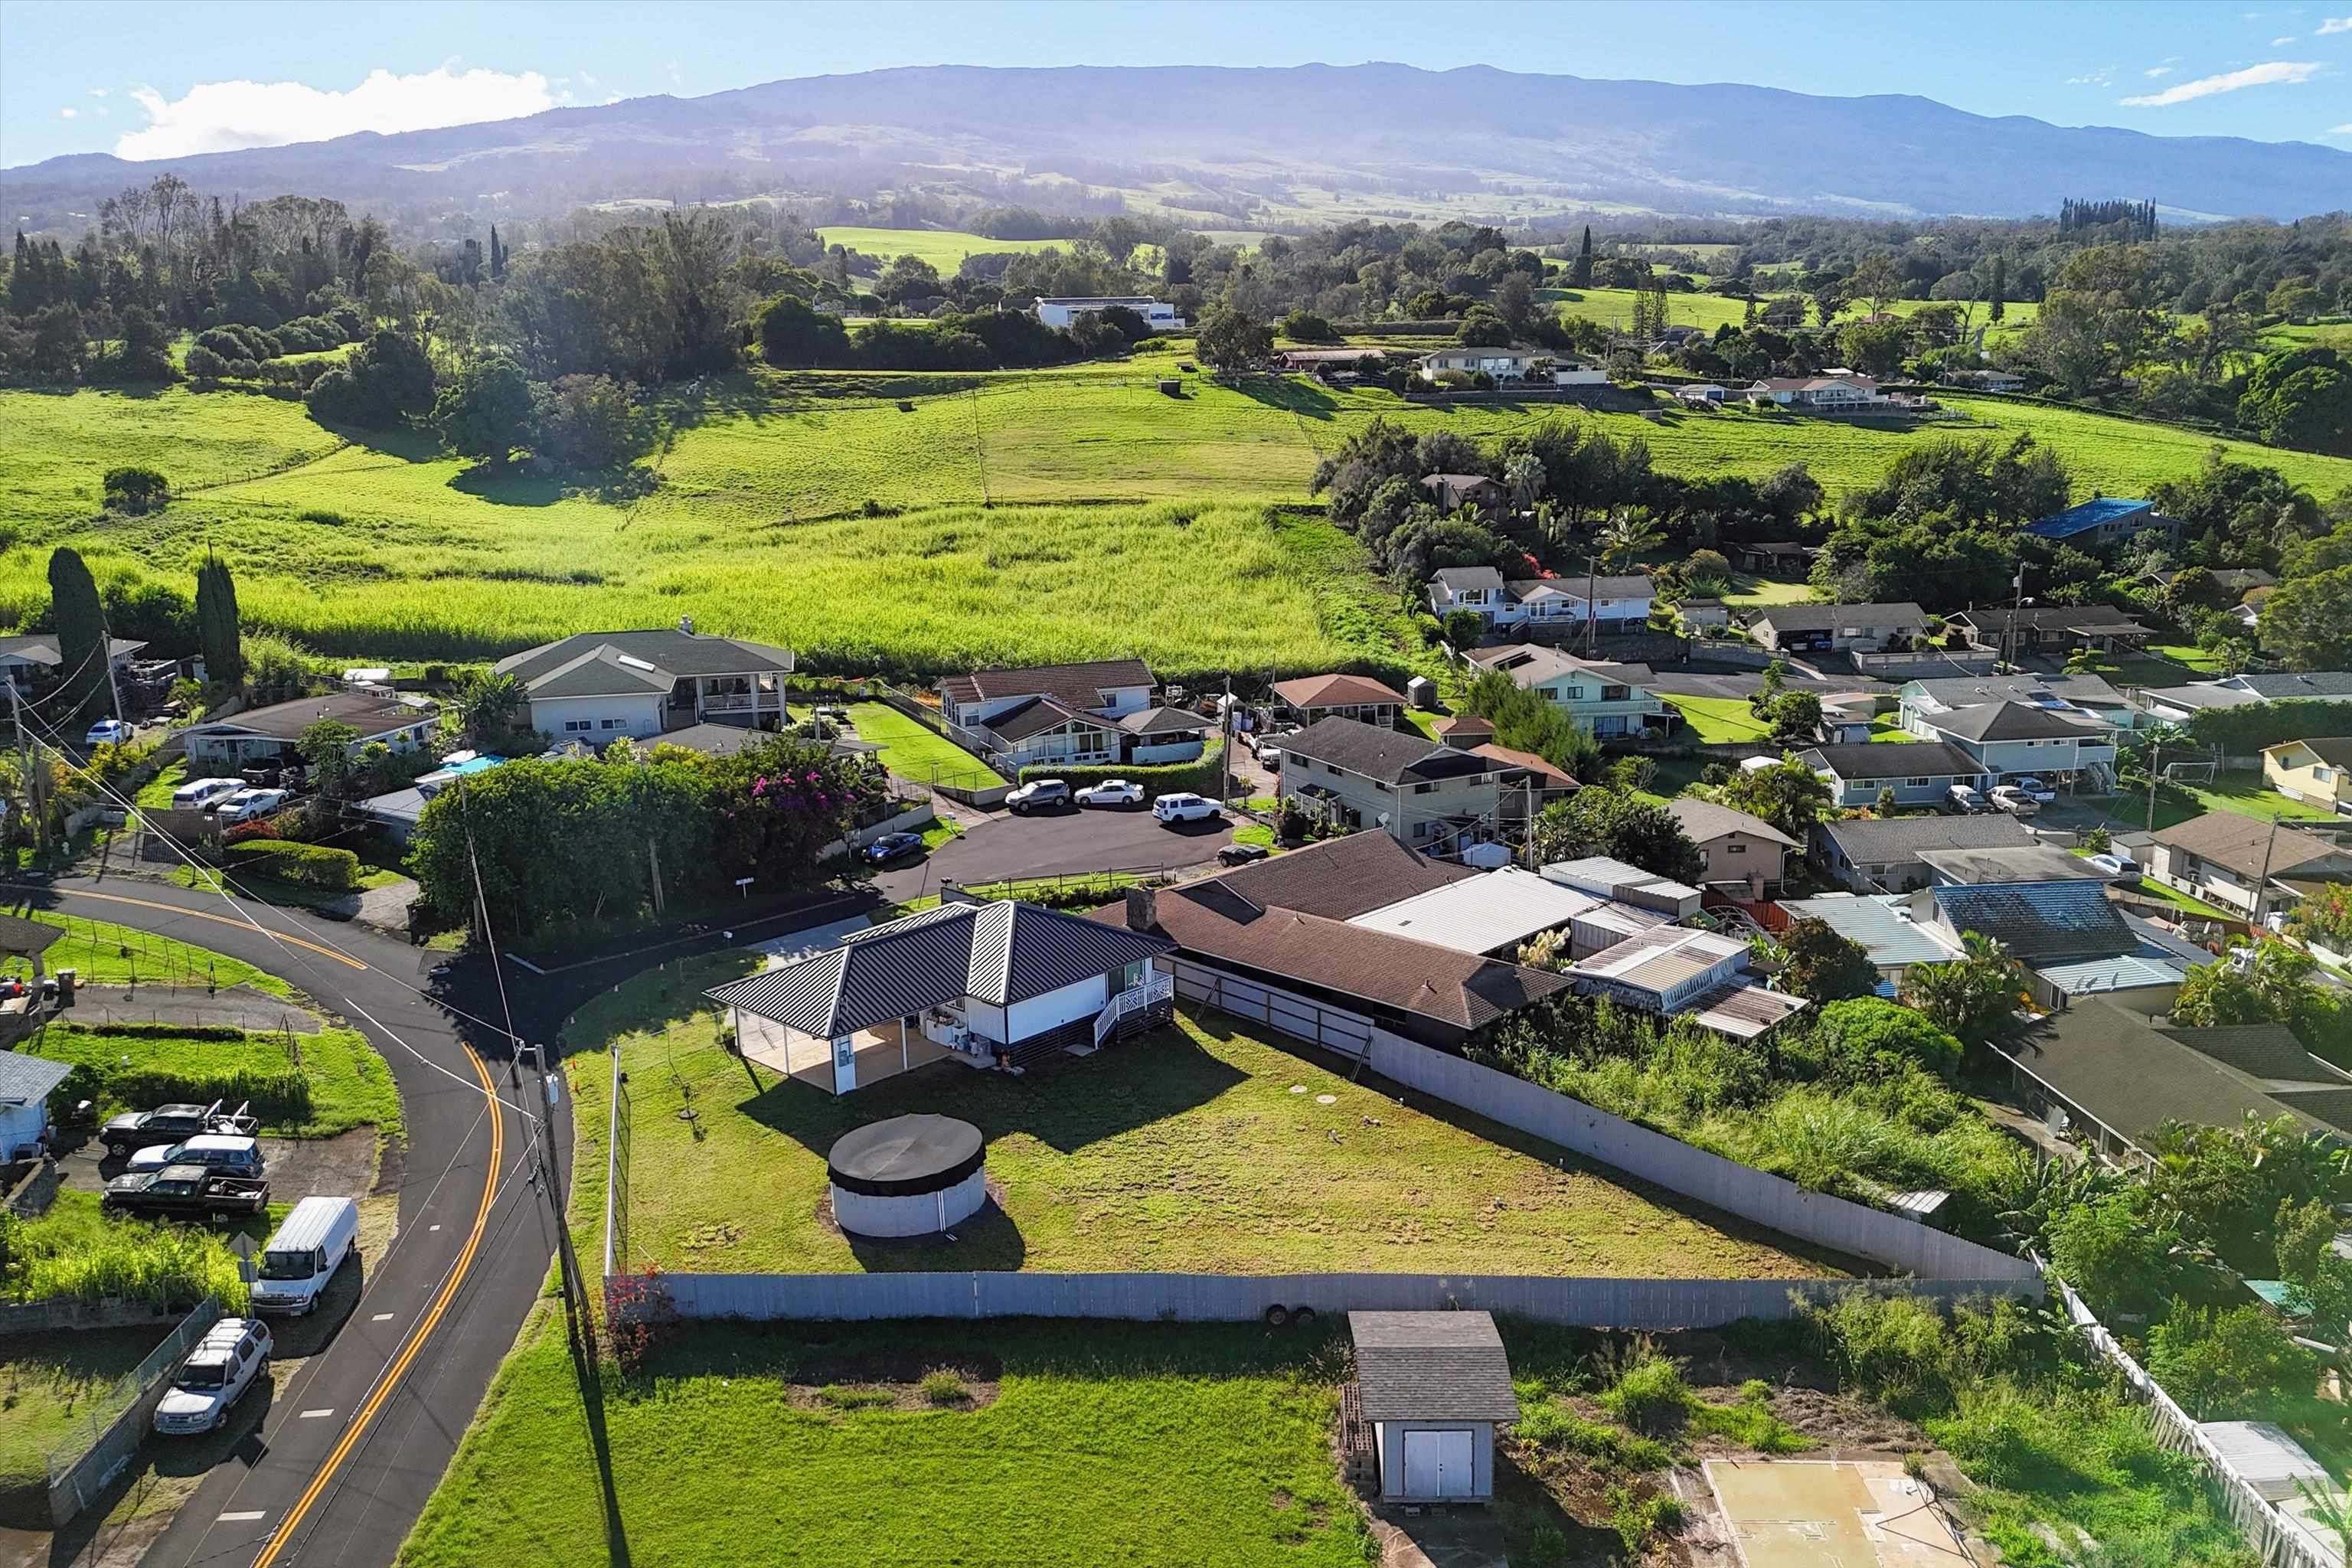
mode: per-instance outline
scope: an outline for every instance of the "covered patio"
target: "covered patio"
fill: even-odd
[[[903,1017],[830,1040],[800,1031],[788,1025],[737,1008],[733,1015],[739,1046],[744,1058],[833,1094],[908,1072],[958,1053],[925,1037],[919,1022],[912,1026]],[[979,1059],[966,1056],[961,1059],[980,1066]]]

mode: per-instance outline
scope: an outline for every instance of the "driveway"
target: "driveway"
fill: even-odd
[[[1145,809],[1073,809],[1066,812],[998,816],[935,849],[925,860],[877,875],[873,885],[889,900],[903,900],[937,890],[943,879],[973,886],[1013,879],[1108,871],[1175,869],[1205,864],[1231,840],[1234,822],[1226,816],[1198,824],[1163,826]]]

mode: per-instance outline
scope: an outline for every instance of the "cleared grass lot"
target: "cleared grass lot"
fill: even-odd
[[[38,910],[18,911],[36,921],[64,929],[67,934],[42,954],[45,972],[72,966],[83,984],[154,984],[185,985],[244,985],[286,999],[296,994],[286,981],[224,954],[128,927]],[[25,960],[12,958],[0,963],[0,973],[26,976],[31,971]]]
[[[734,956],[638,981],[583,1009],[566,1036],[593,1053],[573,1068],[583,1142],[574,1226],[581,1249],[601,1256],[609,1040],[617,1037],[635,1100],[630,1194],[632,1265],[690,1271],[1115,1270],[1267,1272],[1366,1269],[1654,1277],[1820,1278],[1826,1266],[1737,1234],[1552,1147],[1419,1098],[1400,1105],[1391,1086],[1350,1082],[1334,1062],[1277,1049],[1242,1034],[1221,1014],[1181,1015],[1176,1026],[1083,1059],[1060,1059],[1019,1079],[945,1062],[836,1098],[722,1053],[698,992],[750,967]],[[827,1149],[850,1128],[911,1110],[951,1113],[981,1127],[1003,1205],[936,1246],[851,1244],[822,1215]],[[699,1127],[676,1114],[690,1104]]]
[[[299,1051],[299,1068],[310,1089],[310,1115],[302,1121],[267,1122],[266,1131],[309,1137],[327,1137],[371,1123],[390,1136],[402,1129],[402,1107],[397,1088],[383,1059],[356,1030],[336,1027],[294,1037],[291,1051],[285,1035],[249,1032],[242,1039],[218,1039],[100,1027],[52,1026],[21,1048],[30,1055],[91,1067],[109,1083],[155,1074],[189,1083],[232,1084],[240,1072],[275,1078],[292,1069]],[[152,1101],[142,1097],[134,1108],[144,1109]],[[226,1087],[222,1096],[236,1098]]]
[[[977,757],[883,702],[863,702],[849,705],[850,721],[860,741],[880,746],[883,764],[901,778],[920,782],[940,779],[971,787],[986,787],[1006,782]]]

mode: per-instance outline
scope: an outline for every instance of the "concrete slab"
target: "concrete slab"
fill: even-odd
[[[1705,1467],[1707,1479],[1730,1526],[1746,1568],[1967,1568],[1972,1561],[1961,1539],[1946,1519],[1927,1484],[1906,1476],[1899,1461],[1709,1460]]]

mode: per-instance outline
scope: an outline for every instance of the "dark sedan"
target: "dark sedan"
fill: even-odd
[[[866,864],[877,867],[919,856],[924,851],[925,844],[921,834],[895,832],[880,836],[861,851],[861,857]]]
[[[1237,842],[1229,844],[1218,850],[1216,858],[1223,864],[1228,866],[1239,866],[1267,858],[1270,850],[1263,845]]]

